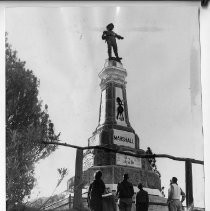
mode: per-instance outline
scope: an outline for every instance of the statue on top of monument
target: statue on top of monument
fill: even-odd
[[[120,62],[122,58],[118,56],[118,52],[116,38],[119,39],[123,39],[125,38],[117,34],[113,31],[114,27],[114,25],[115,24],[111,23],[106,26],[107,31],[104,31],[102,35],[102,40],[105,40],[106,43],[107,41],[108,53],[109,60],[116,60]],[[113,57],[112,56],[112,47],[114,52],[114,53],[116,57],[117,58]]]

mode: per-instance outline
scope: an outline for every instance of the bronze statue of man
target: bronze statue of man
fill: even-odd
[[[122,58],[118,56],[118,52],[116,38],[119,39],[123,39],[125,38],[117,34],[113,31],[114,27],[113,23],[111,23],[106,26],[107,31],[104,31],[102,35],[102,40],[105,40],[106,43],[107,41],[108,53],[109,60],[113,59],[112,54],[112,47],[114,52],[114,53],[116,57],[116,60],[119,61],[122,59]]]

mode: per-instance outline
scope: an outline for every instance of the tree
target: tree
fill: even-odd
[[[17,51],[12,50],[11,46],[8,42],[6,34],[6,191],[7,203],[11,205],[20,204],[23,200],[25,196],[29,196],[35,182],[34,173],[34,164],[38,161],[47,157],[56,149],[56,145],[46,145],[41,142],[46,141],[59,141],[59,133],[57,136],[54,131],[54,126],[49,117],[47,110],[47,104],[43,110],[42,103],[38,98],[38,93],[39,81],[33,73],[33,71],[26,69],[25,62],[17,58]]]

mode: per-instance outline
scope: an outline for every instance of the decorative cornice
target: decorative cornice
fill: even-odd
[[[125,79],[127,75],[127,73],[126,71],[123,67],[122,63],[115,61],[111,60],[107,60],[103,69],[99,74],[99,78],[101,79],[101,85],[100,83],[101,88],[106,84],[109,82],[116,82],[114,83],[125,85],[126,83]]]

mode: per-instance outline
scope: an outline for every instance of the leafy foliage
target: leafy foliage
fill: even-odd
[[[60,177],[59,179],[56,187],[58,187],[64,178],[68,173],[68,172],[67,168],[59,168],[57,169]]]
[[[17,58],[17,51],[12,50],[11,45],[8,43],[6,35],[6,192],[7,202],[10,204],[21,203],[25,196],[29,196],[35,182],[34,173],[34,164],[38,161],[47,157],[56,149],[56,145],[46,145],[41,142],[46,141],[58,141],[60,134],[56,135],[54,131],[54,126],[49,117],[47,110],[47,104],[43,110],[42,107],[42,103],[38,98],[38,93],[39,81],[31,70],[26,69],[25,62]]]
[[[60,185],[64,178],[68,173],[68,172],[67,168],[58,168],[57,171],[58,169],[59,177],[60,177],[56,186],[52,194],[51,195],[39,208],[40,209],[48,205],[49,205],[57,200],[58,202],[60,198],[55,196],[58,196],[53,194],[55,193],[55,192],[58,186]]]

